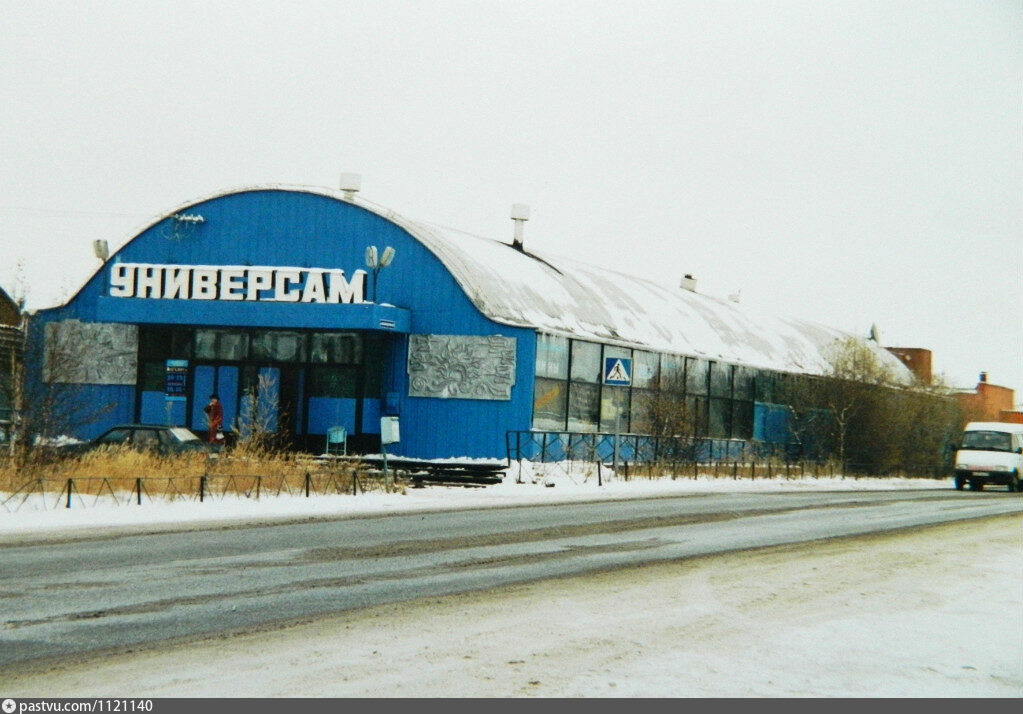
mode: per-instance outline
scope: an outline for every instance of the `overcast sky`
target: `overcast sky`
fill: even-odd
[[[10,294],[26,288],[29,308],[49,306],[73,293],[98,266],[90,242],[101,237],[117,250],[149,219],[209,193],[266,182],[336,187],[342,171],[362,174],[362,197],[409,216],[503,240],[511,239],[510,204],[528,203],[533,213],[524,233],[528,248],[572,256],[674,287],[685,272],[697,277],[699,291],[722,297],[740,291],[742,302],[865,335],[877,324],[884,345],[931,348],[936,369],[957,386],[974,386],[980,371],[1023,396],[1023,2],[759,2],[569,2],[392,2],[47,2],[0,0],[0,283]]]

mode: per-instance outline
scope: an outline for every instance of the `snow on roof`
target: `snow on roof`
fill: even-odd
[[[728,301],[678,288],[670,289],[644,279],[562,257],[519,250],[506,243],[401,217],[389,211],[380,214],[405,228],[439,258],[481,312],[498,323],[535,328],[540,332],[670,353],[701,357],[785,372],[821,374],[828,370],[827,348],[851,336],[861,340],[899,377],[910,382],[912,375],[902,362],[875,342],[809,321],[778,317]]]
[[[408,218],[360,197],[346,196],[343,191],[311,186],[261,185],[221,192],[217,196],[248,191],[271,190],[313,193],[345,201],[377,214],[405,229],[440,259],[479,311],[497,323],[536,329],[543,333],[615,344],[659,352],[700,357],[784,372],[824,374],[828,367],[827,351],[836,341],[854,337],[868,346],[903,382],[912,382],[912,372],[896,357],[874,341],[813,322],[771,315],[750,307],[679,288],[671,289],[637,277],[561,257],[517,250],[507,243]],[[184,210],[202,201],[192,201],[176,210]]]

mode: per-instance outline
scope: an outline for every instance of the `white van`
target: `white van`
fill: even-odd
[[[962,490],[967,484],[971,490],[982,490],[986,484],[1006,485],[1009,491],[1020,492],[1023,488],[1021,477],[1023,473],[1023,424],[996,422],[971,422],[966,425],[955,459],[954,472],[955,489]]]

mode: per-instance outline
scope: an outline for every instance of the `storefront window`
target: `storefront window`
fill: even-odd
[[[661,354],[661,361],[660,378],[659,385],[662,390],[673,392],[679,392],[684,391],[685,381],[685,358],[677,355]]]
[[[356,364],[361,361],[362,343],[359,335],[353,334],[326,333],[311,335],[310,361],[316,363],[351,364]]]
[[[633,386],[639,388],[656,388],[658,385],[658,380],[660,368],[660,356],[656,353],[637,350],[633,354]]]
[[[772,402],[780,404],[791,404],[794,400],[794,396],[797,391],[796,382],[805,379],[788,373],[775,373],[773,383],[773,397]]]
[[[716,438],[727,438],[730,436],[731,414],[731,404],[730,400],[713,398],[709,402],[709,436]]]
[[[601,397],[601,417],[600,426],[602,432],[616,432],[616,417],[620,417],[620,421],[617,421],[617,430],[623,433],[629,432],[629,396],[630,390],[626,387],[612,387],[604,386]]]
[[[185,328],[142,327],[139,332],[139,339],[140,357],[144,359],[189,359],[192,354],[192,330]]]
[[[244,361],[248,355],[248,334],[241,332],[214,330],[197,330],[195,334],[195,358],[203,360]]]
[[[252,358],[258,360],[265,360],[283,362],[305,361],[305,336],[299,333],[276,331],[255,333],[252,339]]]
[[[710,365],[710,383],[711,387],[710,396],[717,397],[730,398],[732,395],[732,365],[720,362],[712,362]]]
[[[597,430],[599,422],[600,396],[600,388],[596,385],[577,383],[571,383],[569,390],[568,431],[592,432]]]
[[[346,398],[355,398],[359,396],[360,371],[356,368],[350,367],[315,367],[309,369],[308,375],[309,395],[313,397]]]
[[[567,338],[549,335],[537,334],[536,376],[554,379],[568,379],[568,348],[569,342]]]
[[[686,358],[686,390],[688,394],[703,396],[707,394],[710,363],[704,360],[696,358]]]
[[[733,401],[732,406],[732,438],[751,439],[753,431],[753,415],[754,411],[752,402],[744,401]]]
[[[571,345],[571,380],[594,383],[599,383],[602,377],[601,344],[572,340]]]
[[[686,396],[686,404],[687,416],[692,430],[692,434],[699,437],[707,436],[709,432],[708,419],[708,401],[706,397]]]
[[[735,399],[744,400],[754,400],[754,377],[757,371],[752,368],[743,366],[735,366],[733,372],[733,395]]]
[[[561,431],[565,429],[567,405],[567,382],[538,377],[535,381],[534,394],[534,411],[533,424],[534,428],[544,430]]]
[[[654,429],[654,425],[652,417],[652,408],[654,396],[651,390],[639,389],[632,390],[631,401],[631,429],[632,433],[647,434],[653,433]]]
[[[767,403],[776,403],[775,390],[775,373],[763,370],[757,370],[754,381],[754,392],[756,401]]]

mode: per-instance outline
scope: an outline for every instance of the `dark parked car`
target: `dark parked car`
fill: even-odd
[[[112,427],[96,438],[90,441],[60,446],[53,451],[59,456],[75,456],[103,448],[129,448],[140,451],[149,451],[166,456],[185,453],[205,452],[207,445],[196,434],[184,427],[138,424],[126,424]]]

